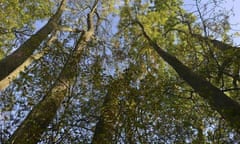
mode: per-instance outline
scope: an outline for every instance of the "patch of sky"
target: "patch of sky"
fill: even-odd
[[[214,11],[217,12],[223,12],[223,13],[228,15],[229,16],[228,20],[231,28],[229,32],[228,33],[229,36],[230,34],[233,41],[233,45],[235,46],[239,46],[240,44],[240,8],[239,10],[240,1],[238,0],[225,0],[217,1],[217,2],[213,0],[184,0],[184,3],[183,8],[189,12],[193,12],[195,13],[197,9],[196,5],[196,1],[198,1],[200,5],[199,4],[200,8],[204,9],[204,7],[208,7],[210,10],[210,7],[215,5],[216,6]],[[206,17],[213,15],[213,13],[207,13],[207,11],[204,11]]]

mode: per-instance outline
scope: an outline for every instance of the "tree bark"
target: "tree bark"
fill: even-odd
[[[226,95],[220,90],[209,82],[194,72],[182,63],[175,57],[166,52],[153,41],[147,34],[144,29],[144,27],[138,20],[137,23],[141,28],[143,34],[149,43],[153,48],[159,55],[161,57],[171,66],[172,66],[182,79],[186,81],[197,93],[209,103],[211,107],[219,113],[225,120],[229,122],[232,127],[237,131],[239,131],[240,129],[240,104],[235,101]]]
[[[0,82],[2,82],[2,80],[6,78],[10,81],[12,81],[16,75],[20,72],[24,70],[24,67],[20,69],[19,67],[25,62],[27,61],[30,62],[26,59],[30,58],[33,53],[35,49],[37,49],[44,39],[46,39],[51,32],[57,29],[57,24],[60,19],[61,16],[66,4],[66,0],[62,0],[62,1],[57,11],[43,28],[40,29],[37,33],[32,36],[25,42],[15,51],[10,55],[6,57],[0,61],[0,69],[1,67],[0,74]],[[18,69],[17,73],[14,74],[14,77],[9,76],[14,70]]]
[[[82,50],[86,47],[88,42],[92,37],[94,33],[93,15],[97,5],[98,1],[96,0],[93,7],[91,11],[88,15],[88,28],[86,32],[84,31],[82,32],[80,37],[75,47],[65,65],[61,73],[58,78],[58,79],[49,91],[45,96],[33,109],[19,127],[14,133],[9,140],[9,143],[14,144],[33,144],[37,143],[40,139],[42,134],[46,129],[49,124],[55,116],[56,113],[61,104],[65,97],[65,95],[68,89],[67,83],[70,81],[71,77],[75,74],[75,70],[74,68],[77,64],[80,59],[82,52]]]
[[[120,91],[119,92],[121,86],[119,85],[119,81],[116,81],[111,84],[105,97],[103,105],[101,109],[101,114],[95,128],[94,135],[92,140],[92,144],[103,144],[112,143],[115,133],[116,121],[117,123],[119,110],[118,101],[118,95]]]

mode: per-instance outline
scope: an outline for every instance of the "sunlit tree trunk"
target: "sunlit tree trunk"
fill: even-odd
[[[229,122],[232,127],[236,130],[240,130],[240,104],[235,101],[226,95],[220,90],[209,82],[197,74],[195,73],[181,62],[175,57],[166,52],[161,48],[148,36],[144,29],[144,27],[138,20],[137,22],[139,26],[140,26],[144,36],[153,48],[159,55],[161,57],[170,65],[172,66],[182,79],[186,81],[197,93],[209,103],[211,107],[219,113],[225,120]]]
[[[9,141],[12,144],[33,144],[37,143],[40,139],[42,134],[46,129],[49,124],[55,116],[56,113],[61,104],[65,97],[68,89],[67,85],[75,73],[75,67],[78,63],[80,59],[82,52],[82,50],[86,47],[88,42],[92,37],[94,33],[94,29],[95,29],[93,22],[93,18],[94,14],[98,1],[96,0],[93,7],[91,11],[88,15],[88,19],[87,21],[88,25],[88,29],[87,30],[82,32],[80,37],[76,45],[76,46],[72,52],[56,82],[42,100],[36,105],[19,127],[14,133],[11,137]]]
[[[57,25],[64,10],[66,4],[66,0],[62,0],[62,1],[57,11],[51,18],[46,25],[42,28],[35,34],[32,36],[25,42],[14,52],[0,61],[0,90],[1,90],[8,86],[9,83],[16,78],[16,77],[20,72],[24,70],[24,68],[31,64],[31,57],[33,53],[39,46],[48,36],[50,33],[57,29]]]

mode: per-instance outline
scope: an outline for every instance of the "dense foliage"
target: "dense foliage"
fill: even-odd
[[[42,19],[43,20],[51,15],[52,11],[52,1],[48,0],[47,1],[29,0],[19,1],[21,0],[2,0],[0,3],[0,20],[1,18],[0,27],[0,48],[1,46],[0,53],[0,60],[5,55],[10,53],[13,49],[17,47],[28,37],[32,34],[35,28],[34,27],[34,23],[38,20]]]
[[[57,24],[59,28],[51,33],[48,38],[35,51],[47,50],[43,57],[35,61],[30,65],[4,90],[0,92],[0,142],[5,143],[13,134],[17,134],[17,129],[22,122],[28,119],[27,115],[37,109],[42,102],[49,96],[59,92],[56,88],[64,89],[64,98],[56,113],[51,113],[51,105],[44,106],[45,110],[50,110],[45,115],[55,115],[54,119],[50,122],[39,140],[39,143],[153,143],[236,143],[240,140],[240,130],[233,126],[217,111],[187,83],[178,75],[172,67],[161,58],[151,46],[144,35],[138,22],[142,24],[146,32],[154,42],[168,53],[174,56],[195,73],[215,86],[236,102],[240,104],[240,49],[234,45],[234,40],[229,33],[232,29],[228,21],[230,14],[227,9],[218,7],[225,2],[221,0],[205,1],[193,0],[192,11],[186,9],[187,5],[181,0],[137,0],[113,1],[95,0],[86,1],[72,0],[68,2],[61,17],[61,21]],[[34,30],[35,22],[50,18],[51,13],[57,9],[55,1],[44,1],[26,0],[24,1],[6,1],[0,2],[1,11],[0,18],[4,21],[0,21],[0,59],[17,47],[22,44],[25,39],[30,37]],[[94,27],[94,33],[82,50],[76,49],[77,44],[81,43],[81,37],[91,29],[92,23]],[[94,17],[90,20],[90,14],[94,13]],[[96,11],[93,6],[97,1]],[[23,39],[19,40],[20,34]],[[79,53],[76,58],[75,53]],[[58,87],[58,83],[63,84]]]

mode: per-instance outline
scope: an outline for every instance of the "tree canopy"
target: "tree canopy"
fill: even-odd
[[[237,34],[229,21],[232,15],[229,9],[224,8],[224,0],[217,0],[205,1],[193,0],[190,5],[180,0],[126,0],[118,1],[90,0],[82,1],[78,0],[46,1],[24,0],[26,1],[6,1],[0,2],[1,11],[0,34],[0,117],[0,143],[32,144],[37,143],[128,143],[238,143],[240,139],[240,51],[234,38]],[[45,24],[39,29],[39,23]],[[190,11],[185,7],[191,7]]]

